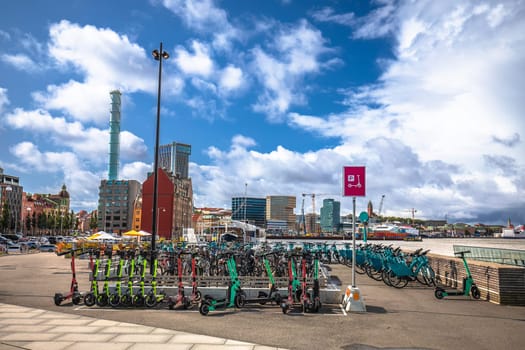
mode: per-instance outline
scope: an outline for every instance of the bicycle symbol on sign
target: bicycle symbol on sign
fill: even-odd
[[[362,186],[360,180],[360,175],[347,175],[347,183],[348,183],[347,187],[350,188],[356,187],[357,188],[361,188]],[[357,182],[356,180],[357,177]]]

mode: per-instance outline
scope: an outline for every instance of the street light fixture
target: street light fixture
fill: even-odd
[[[156,216],[152,220],[152,234],[150,264],[150,272],[153,276],[154,270],[154,263],[156,256],[156,246],[155,248],[157,232],[157,218],[158,214],[157,210],[158,184],[158,169],[159,147],[160,112],[161,87],[162,67],[162,61],[169,58],[169,54],[163,50],[162,42],[161,41],[159,50],[153,50],[152,54],[155,60],[159,61],[158,80],[158,88],[156,122],[155,154],[154,165],[154,178],[153,201],[152,215]]]

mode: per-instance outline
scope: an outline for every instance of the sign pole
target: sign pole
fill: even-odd
[[[356,197],[353,197],[353,208],[352,223],[353,227],[352,242],[352,288],[355,288],[356,284],[355,268],[356,254],[356,248],[355,250],[356,244],[355,240],[356,232],[356,221],[355,217],[356,213]]]
[[[353,206],[352,225],[352,280],[351,285],[347,286],[345,293],[342,300],[342,305],[346,310],[348,312],[352,311],[357,312],[366,312],[366,308],[359,289],[356,285],[356,274],[355,270],[356,264],[356,244],[355,240],[356,236],[356,196],[366,196],[366,168],[363,166],[352,166],[350,167],[343,167],[343,196],[352,197]]]

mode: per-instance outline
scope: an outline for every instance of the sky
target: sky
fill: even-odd
[[[191,144],[190,170],[196,207],[231,208],[231,197],[297,196],[296,213],[300,215],[303,197],[305,212],[312,211],[311,195],[316,194],[316,212],[327,197],[340,201],[342,216],[353,212],[353,198],[342,196],[342,169],[346,166],[366,166],[366,196],[356,198],[356,213],[365,210],[370,200],[377,212],[383,195],[382,215],[418,218],[472,223],[505,224],[509,218],[516,224],[525,223],[525,1],[391,0],[328,0],[324,1],[292,0],[244,1],[186,0],[50,0],[5,1],[0,16],[0,166],[6,174],[18,176],[26,193],[58,193],[63,183],[68,187],[73,211],[96,209],[100,182],[108,177],[110,91],[117,89],[122,93],[119,178],[144,182],[154,163],[158,76],[159,64],[150,54],[162,44],[170,59],[163,61],[159,144],[178,142]]]

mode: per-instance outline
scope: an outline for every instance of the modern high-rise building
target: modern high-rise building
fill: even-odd
[[[133,225],[133,217],[134,203],[141,186],[140,182],[133,180],[102,180],[99,189],[98,216],[98,220],[97,227],[105,232],[112,233],[121,234],[132,229]]]
[[[286,222],[289,230],[295,230],[295,225],[296,217],[294,212],[296,205],[296,196],[266,196],[266,221],[277,220],[281,220]]]
[[[231,216],[232,220],[235,220],[249,223],[254,225],[258,227],[265,227],[266,218],[265,214],[266,210],[266,198],[244,197],[232,197],[232,212]]]
[[[179,175],[179,177],[185,179],[189,178],[189,158],[191,154],[191,145],[181,143],[173,142],[174,143],[159,146],[159,167],[166,170],[174,175],[174,176]]]
[[[333,199],[323,199],[323,206],[321,207],[320,224],[322,233],[334,233],[338,231],[341,223],[340,216],[340,202],[336,201]]]
[[[19,178],[15,176],[4,174],[3,168],[0,168],[0,230],[19,232],[22,228],[20,221],[22,204],[22,198],[23,188],[19,182]],[[3,217],[4,213],[4,206],[7,205],[7,217]]]

